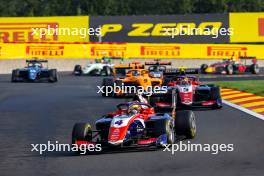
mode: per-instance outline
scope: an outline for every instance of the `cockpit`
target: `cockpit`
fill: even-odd
[[[136,103],[128,104],[119,104],[117,107],[117,108],[120,113],[120,115],[126,115],[131,116],[136,114],[147,113],[150,108],[151,107],[147,105],[147,104],[135,102]]]
[[[31,62],[27,64],[27,67],[37,67],[42,68],[43,67],[41,63],[37,62]]]

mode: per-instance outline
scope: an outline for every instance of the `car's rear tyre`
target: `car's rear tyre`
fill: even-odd
[[[171,80],[171,78],[169,78],[165,77],[163,83],[164,86],[168,86],[168,84]]]
[[[232,75],[234,70],[233,67],[233,65],[232,64],[228,64],[226,67],[226,72],[228,75]]]
[[[75,65],[73,73],[74,75],[79,76],[82,74],[82,69],[81,65]]]
[[[18,80],[17,79],[19,76],[19,70],[15,69],[17,70],[12,70],[11,82],[17,82]]]
[[[191,111],[187,110],[189,111],[181,111],[177,112],[176,118],[175,121],[175,126],[176,134],[178,135],[182,135],[186,136],[187,139],[191,139],[195,138],[196,134],[196,125],[195,114]]]
[[[56,69],[52,69],[50,70],[49,71],[49,82],[57,82],[58,80],[57,70]]]
[[[108,66],[104,66],[101,72],[101,75],[104,76],[111,76],[112,72],[111,68]]]
[[[210,89],[210,98],[211,100],[215,100],[219,98],[221,98],[220,88],[217,86],[212,86]]]
[[[88,123],[76,123],[73,128],[72,133],[72,144],[75,144],[77,140],[86,141],[91,141],[92,139],[92,128],[90,124]]]
[[[205,72],[206,74],[206,68],[207,70],[208,66],[207,64],[202,64],[200,68],[200,72],[204,74]]]
[[[165,134],[167,137],[167,143],[169,144],[173,144],[175,141],[175,132],[174,123],[173,119],[160,119],[152,122],[146,123],[146,127],[151,129],[153,129],[148,132],[148,135],[155,137],[160,137],[160,136]],[[154,129],[156,130],[153,130]]]
[[[212,106],[213,109],[218,109],[222,108],[222,101],[220,89],[218,86],[213,86],[215,87],[211,87],[210,95],[211,99],[211,100],[215,100],[216,102],[217,103]]]
[[[250,67],[252,75],[253,74],[258,74],[260,70],[259,71],[259,67],[258,64],[252,64]]]
[[[112,87],[112,90],[114,85],[114,80],[111,78],[104,78],[102,84],[103,88],[102,91],[104,91],[100,94],[104,97],[112,97],[113,95],[113,91],[110,93],[107,92],[108,88],[106,87]]]

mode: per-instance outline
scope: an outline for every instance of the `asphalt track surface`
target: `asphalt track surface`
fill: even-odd
[[[132,176],[139,175],[150,176],[174,175],[183,176],[190,175],[203,176],[207,175],[222,176],[232,176],[236,175],[243,176],[262,176],[264,172],[263,162],[264,160],[264,122],[258,119],[230,107],[224,105],[223,109],[215,111],[209,110],[196,110],[195,113],[197,118],[198,136],[190,143],[211,144],[234,144],[234,152],[224,152],[214,155],[209,152],[177,152],[173,156],[170,152],[156,151],[126,151],[103,154],[78,156],[70,152],[50,152],[40,156],[37,152],[31,152],[31,143],[47,143],[48,140],[63,143],[70,143],[71,139],[71,131],[74,123],[79,122],[89,122],[93,124],[95,120],[105,113],[114,110],[114,105],[125,100],[117,99],[103,98],[95,92],[97,91],[96,85],[100,85],[102,78],[94,77],[76,77],[66,74],[62,74],[58,83],[10,83],[10,75],[0,75],[0,176],[33,176],[37,175],[44,176],[48,175],[61,176],[82,176],[121,175]]]

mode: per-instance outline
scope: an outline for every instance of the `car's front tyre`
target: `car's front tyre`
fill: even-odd
[[[49,82],[57,82],[58,80],[57,70],[56,69],[52,69],[50,70],[49,71]]]
[[[83,71],[82,72],[82,68],[81,65],[75,65],[73,73],[74,75],[79,76],[81,75]]]
[[[17,70],[12,70],[11,82],[17,82],[17,78],[19,77],[19,70],[15,69]]]
[[[202,64],[200,68],[201,73],[204,74],[206,73],[206,68],[207,70],[208,66],[207,64]]]
[[[259,72],[259,68],[258,64],[252,64],[250,68],[251,68],[251,73],[254,74],[258,74]]]
[[[72,144],[75,144],[77,140],[86,141],[91,141],[92,139],[92,128],[90,124],[88,123],[76,123],[73,128],[72,133]]]

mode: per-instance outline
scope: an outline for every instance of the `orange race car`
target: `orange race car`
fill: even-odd
[[[138,93],[144,93],[152,91],[152,88],[157,87],[159,87],[157,89],[163,85],[163,76],[162,74],[158,76],[150,74],[149,70],[145,69],[141,67],[135,65],[131,66],[130,64],[130,67],[125,67],[119,66],[114,69],[114,77],[112,78],[105,78],[103,79],[102,88],[102,96],[106,97],[106,96],[110,97],[112,96],[116,97],[129,96],[133,96]]]

